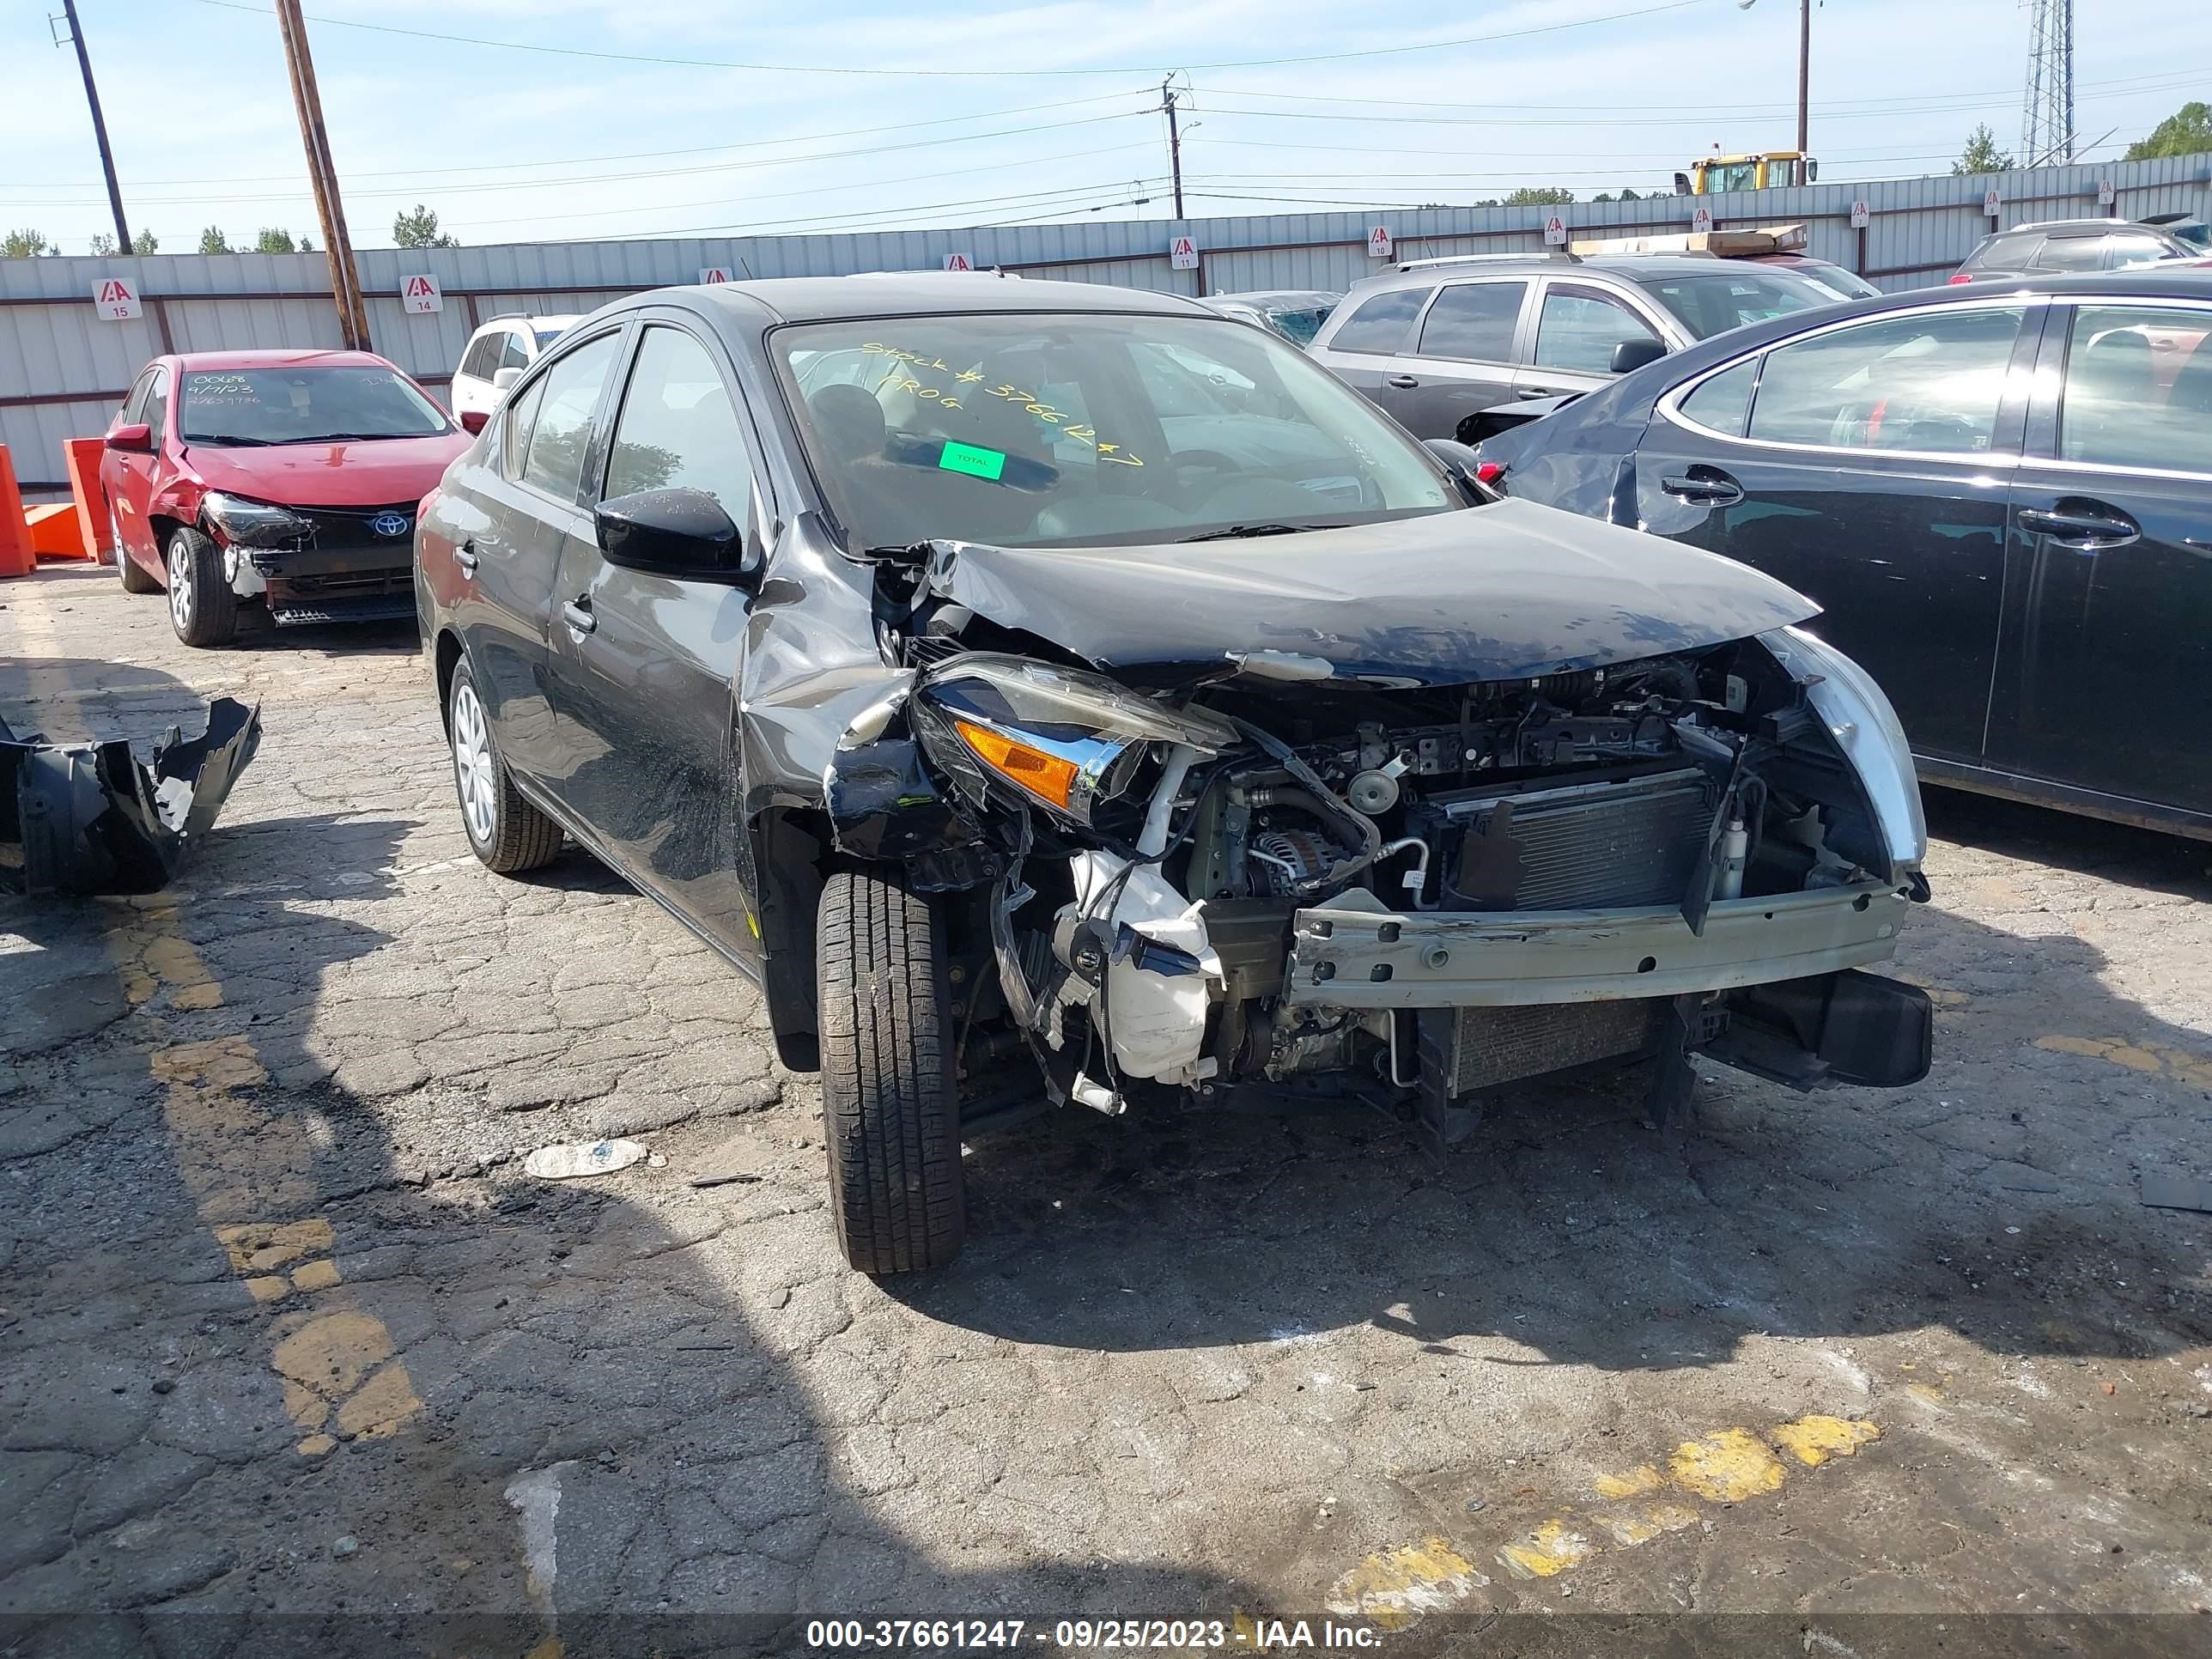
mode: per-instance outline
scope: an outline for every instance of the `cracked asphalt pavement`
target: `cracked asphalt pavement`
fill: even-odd
[[[1528,1629],[1711,1638],[1711,1614],[1786,1618],[1788,1651],[1964,1651],[1972,1615],[2066,1615],[2182,1651],[2212,1601],[2212,1216],[2142,1206],[2145,1173],[2212,1176],[2212,847],[2009,806],[1933,794],[1932,904],[1914,914],[1895,968],[1938,999],[1937,1060],[1923,1086],[1802,1097],[1731,1072],[1707,1075],[1688,1122],[1653,1133],[1619,1080],[1530,1090],[1443,1162],[1380,1117],[1064,1115],[970,1146],[971,1243],[951,1272],[879,1285],[847,1273],[834,1249],[813,1084],[777,1069],[752,990],[667,916],[575,849],[529,880],[494,878],[469,856],[415,641],[406,631],[289,630],[209,653],[175,642],[160,599],[126,598],[107,570],[52,571],[0,588],[0,715],[54,738],[155,737],[222,692],[261,702],[265,738],[215,830],[171,890],[143,900],[0,902],[0,1644],[12,1653],[572,1653],[805,1650],[808,1618],[1030,1618],[1201,1617],[1249,1650],[1278,1620],[1334,1620],[1408,1653],[1478,1644],[1493,1617],[1550,1613]],[[653,1152],[620,1173],[555,1183],[523,1172],[533,1148],[617,1134]]]

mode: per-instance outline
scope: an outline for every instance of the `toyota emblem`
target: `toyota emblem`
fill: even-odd
[[[405,514],[393,511],[386,511],[377,514],[370,521],[370,527],[379,537],[395,538],[406,534],[410,526],[410,521]]]

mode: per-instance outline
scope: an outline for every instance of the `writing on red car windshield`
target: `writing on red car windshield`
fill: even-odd
[[[360,366],[189,371],[183,374],[179,428],[185,441],[213,444],[276,445],[322,441],[394,439],[437,435],[451,429],[442,411],[392,369]]]

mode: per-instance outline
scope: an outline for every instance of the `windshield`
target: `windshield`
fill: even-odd
[[[443,412],[394,371],[383,367],[305,367],[191,371],[184,374],[178,428],[185,441],[277,445],[339,439],[395,439],[438,435],[451,429]]]
[[[1437,466],[1412,439],[1281,339],[1227,319],[1004,313],[933,316],[790,326],[774,334],[813,470],[857,548],[902,547],[942,537],[1013,547],[1157,543],[1262,526],[1341,526],[1442,511],[1460,504]]]
[[[1744,266],[1643,278],[1638,285],[1658,300],[1695,337],[1701,339],[1747,324],[1836,302],[1837,295],[1821,283],[1787,270],[1764,266]]]

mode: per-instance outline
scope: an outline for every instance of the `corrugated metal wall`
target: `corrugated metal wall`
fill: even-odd
[[[447,379],[477,320],[504,312],[586,312],[625,292],[696,281],[700,269],[718,265],[751,277],[939,268],[949,253],[1041,276],[1190,294],[1261,289],[1342,289],[1368,275],[1367,228],[1387,224],[1399,258],[1541,249],[1546,208],[1353,212],[875,233],[861,234],[514,245],[425,251],[368,250],[358,258],[375,349],[434,386]],[[319,254],[0,259],[0,441],[9,444],[28,495],[58,492],[63,438],[100,432],[143,362],[166,349],[339,344],[325,258]],[[1704,198],[1719,226],[1805,222],[1812,253],[1864,273],[1885,289],[1939,282],[1993,225],[2097,215],[2100,182],[2115,185],[2117,217],[2190,210],[2212,217],[2212,155],[1987,174],[1847,184]],[[1670,197],[1559,209],[1575,237],[1682,232],[1697,202]],[[135,278],[146,305],[141,319],[101,322],[90,302],[98,279],[112,273]],[[398,304],[401,279],[422,271],[436,276],[447,298],[442,313],[410,317]],[[1171,270],[1167,245],[1179,231],[1194,238],[1205,262],[1197,272]],[[1853,200],[1869,203],[1873,221],[1863,234],[1848,223]],[[1994,222],[1983,213],[1984,191],[1997,190],[2002,210]]]

